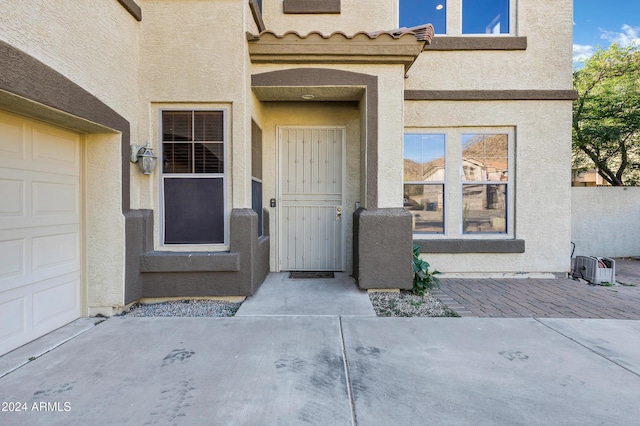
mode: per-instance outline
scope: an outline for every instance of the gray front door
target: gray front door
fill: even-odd
[[[278,255],[279,269],[284,271],[292,270],[343,271],[345,262],[344,238],[342,220],[344,173],[345,128],[337,127],[287,127],[278,129],[279,149],[279,251]]]

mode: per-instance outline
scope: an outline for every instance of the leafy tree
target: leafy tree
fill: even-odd
[[[587,61],[582,69],[574,71],[573,76],[574,89],[579,93],[573,105],[573,166],[580,171],[596,168],[601,176],[612,185],[617,186],[637,184],[640,173],[640,51],[637,46],[623,47],[613,44],[607,50],[600,49]]]

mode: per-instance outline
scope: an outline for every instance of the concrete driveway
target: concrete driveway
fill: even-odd
[[[89,329],[0,378],[0,425],[128,424],[133,425],[406,425],[444,424],[467,425],[562,424],[566,425],[637,424],[640,417],[640,321],[567,319],[419,318],[380,318],[365,316],[250,316],[229,318],[145,318],[113,317]],[[25,358],[29,355],[28,346],[21,349]]]

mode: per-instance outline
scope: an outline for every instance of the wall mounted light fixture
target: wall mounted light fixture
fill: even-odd
[[[150,145],[150,142],[147,142],[146,146],[140,146],[135,144],[131,145],[131,156],[130,160],[134,163],[138,163],[141,172],[146,175],[152,173],[155,168],[157,164],[157,157],[154,153]]]

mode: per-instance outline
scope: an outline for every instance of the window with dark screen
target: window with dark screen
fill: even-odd
[[[225,146],[224,111],[176,111],[164,110],[162,114],[162,178],[164,230],[163,238],[164,244],[224,244],[226,231],[225,208]]]

